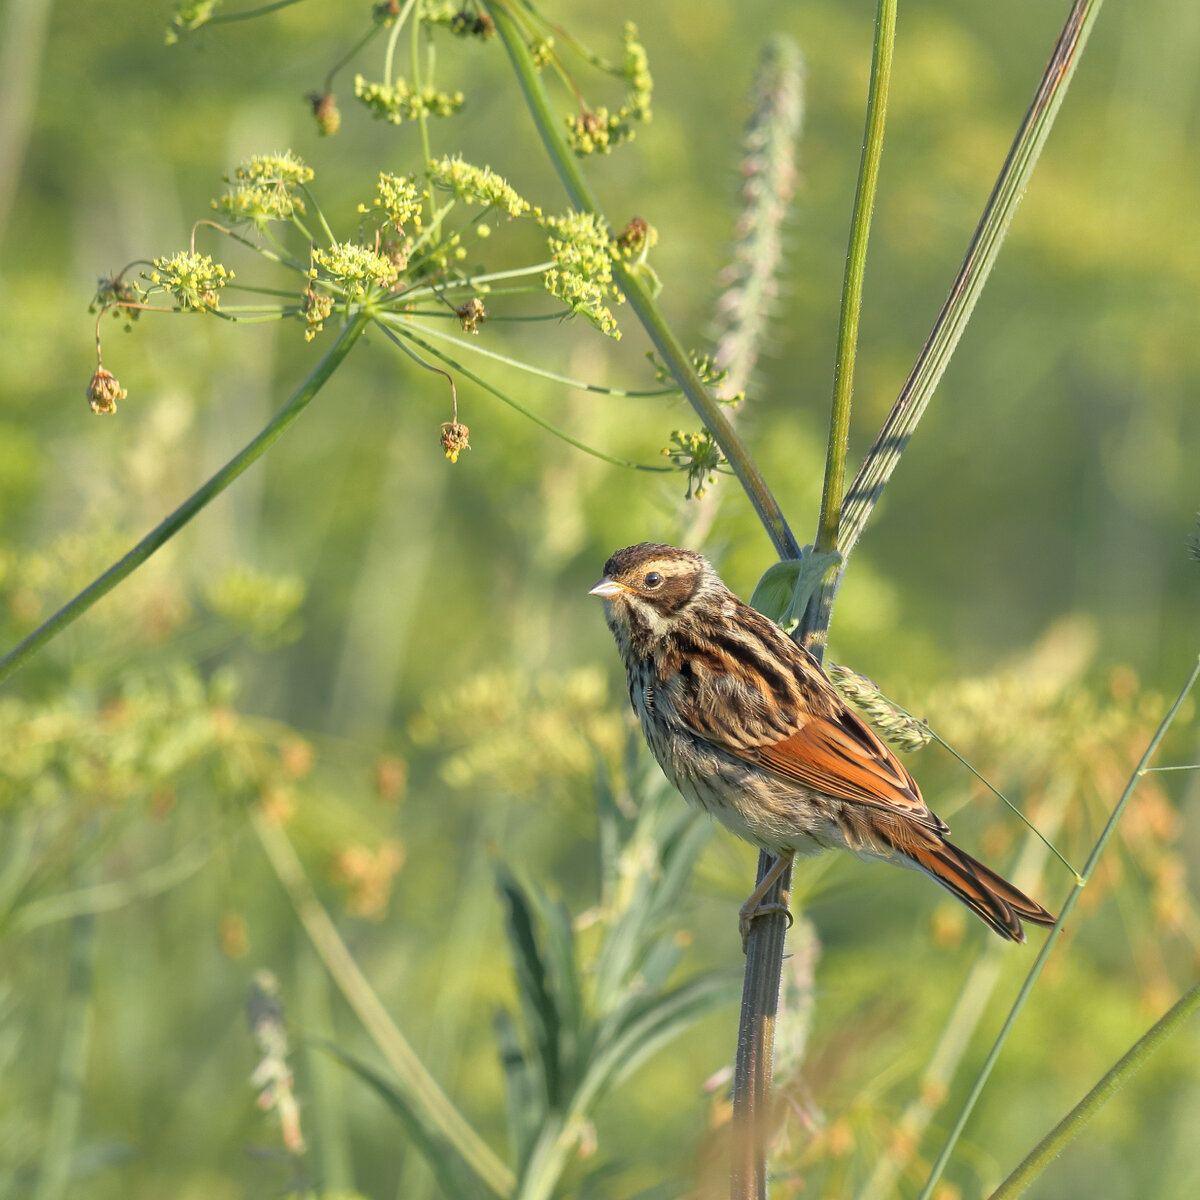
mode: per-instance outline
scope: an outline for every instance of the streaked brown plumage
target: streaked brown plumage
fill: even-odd
[[[795,855],[842,847],[866,858],[887,860],[925,872],[958,898],[1004,938],[1024,942],[1023,921],[1052,925],[1054,918],[1044,908],[947,840],[948,826],[926,807],[917,785],[898,759],[839,695],[812,656],[795,644],[781,628],[732,595],[703,556],[666,545],[646,543],[618,550],[606,563],[602,580],[591,591],[604,599],[606,616],[626,666],[631,701],[651,749],[670,782],[689,800],[714,816],[737,835],[777,857],[776,866],[742,908],[743,936],[768,886]]]

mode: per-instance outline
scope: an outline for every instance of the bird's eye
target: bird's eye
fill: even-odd
[[[646,589],[654,589],[660,587],[663,581],[662,575],[657,572],[650,572],[645,577],[643,582]]]

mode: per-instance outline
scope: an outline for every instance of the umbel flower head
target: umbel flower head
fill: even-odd
[[[304,215],[305,208],[302,198],[296,194],[298,188],[312,180],[315,172],[289,151],[279,155],[256,155],[238,165],[232,177],[225,177],[225,182],[231,185],[230,190],[212,205],[236,221],[247,220],[262,228],[270,221],[291,219],[293,215]]]
[[[323,136],[331,136],[336,135],[340,128],[341,118],[335,95],[330,92],[325,93],[311,93],[308,98],[314,115],[319,133]]]
[[[605,302],[611,296],[622,302],[624,297],[612,282],[612,265],[613,245],[594,213],[571,213],[558,217],[544,217],[541,222],[549,231],[549,247],[555,266],[542,277],[548,291],[574,312],[583,315],[605,334],[618,340],[620,336],[615,319]]]
[[[442,92],[430,86],[424,87],[418,94],[405,79],[397,79],[393,85],[368,81],[358,74],[355,78],[355,95],[372,113],[374,117],[396,125],[416,119],[423,113],[435,116],[448,116],[460,109],[465,99],[462,92]]]
[[[434,186],[453,192],[455,196],[470,203],[480,203],[489,208],[498,208],[512,217],[517,217],[530,210],[530,206],[503,178],[488,167],[478,167],[466,162],[459,156],[429,162],[430,179]]]
[[[214,310],[218,308],[218,291],[234,278],[234,274],[209,256],[188,252],[179,252],[172,256],[154,258],[152,265],[154,270],[141,276],[160,288],[173,294],[179,308],[185,310]]]
[[[345,289],[352,297],[361,298],[373,287],[388,288],[398,276],[398,266],[388,258],[356,243],[343,242],[334,244],[327,250],[318,248],[313,251],[313,267],[309,273],[311,279],[326,278]]]

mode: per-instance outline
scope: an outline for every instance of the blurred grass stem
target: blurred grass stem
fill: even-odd
[[[1150,741],[1100,834],[1077,882],[1064,903],[1058,918],[1048,935],[965,1101],[919,1196],[919,1200],[929,1200],[998,1059],[999,1055],[1083,890],[1095,869],[1100,857],[1138,784],[1147,771],[1148,765],[1200,675],[1200,657],[1198,657],[1184,685]]]
[[[85,912],[72,920],[65,1001],[55,1084],[33,1200],[59,1200],[66,1195],[70,1181],[81,1112],[88,1054],[91,1040],[93,969],[95,950],[95,917]]]
[[[250,812],[250,821],[268,860],[289,898],[304,931],[338,987],[391,1068],[413,1105],[432,1123],[470,1169],[498,1197],[512,1195],[516,1183],[509,1168],[474,1131],[432,1077],[394,1022],[358,965],[317,896],[296,852],[279,824],[257,807]]]

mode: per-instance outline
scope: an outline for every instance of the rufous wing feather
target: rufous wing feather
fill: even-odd
[[[813,716],[790,736],[774,744],[757,748],[743,754],[778,775],[799,782],[823,794],[895,813],[931,830],[944,832],[949,828],[925,805],[915,781],[888,747],[849,708],[841,707],[828,715]]]

